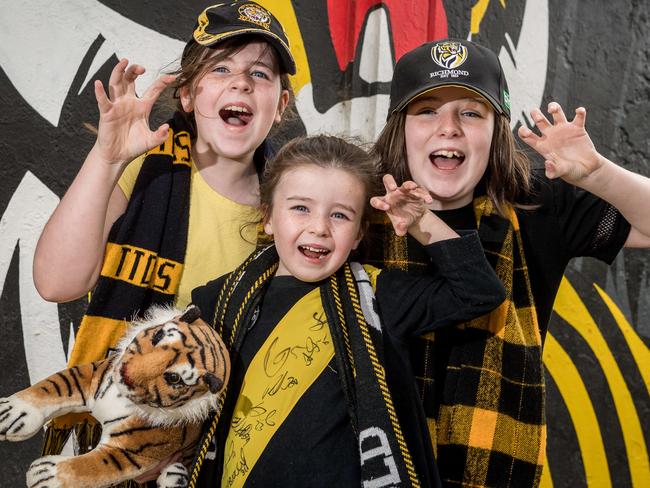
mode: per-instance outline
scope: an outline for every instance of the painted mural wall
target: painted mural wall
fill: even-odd
[[[556,99],[569,111],[582,104],[589,109],[588,128],[600,152],[628,168],[650,176],[650,35],[650,7],[647,0],[611,1],[517,0],[257,0],[280,17],[288,32],[299,68],[293,80],[298,117],[277,136],[278,145],[293,135],[322,132],[354,135],[365,141],[374,141],[385,119],[394,60],[423,42],[449,36],[473,39],[497,51],[511,86],[512,127],[529,123],[527,110]],[[107,80],[112,67],[122,56],[149,68],[138,84],[139,91],[177,62],[196,14],[210,2],[183,0],[72,0],[15,2],[0,0],[0,328],[0,396],[8,395],[64,367],[86,300],[57,305],[41,300],[32,283],[32,257],[40,231],[74,177],[95,137],[87,127],[98,119],[91,80]],[[549,438],[543,486],[650,487],[648,444],[650,440],[650,282],[650,253],[624,250],[611,267],[587,258],[573,261],[559,294],[545,347],[547,379]],[[40,452],[40,438],[18,444],[0,443],[0,486],[23,486],[26,467]],[[162,104],[153,116],[160,122],[170,110]]]

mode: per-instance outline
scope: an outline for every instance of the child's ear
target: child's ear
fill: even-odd
[[[363,238],[364,234],[363,230],[361,228],[357,237],[353,244],[352,250],[356,250],[358,247]]]
[[[283,114],[286,109],[289,102],[289,90],[283,89],[278,104],[278,108],[276,113],[275,120],[276,123],[280,123],[282,119]]]
[[[272,236],[273,235],[273,231],[272,226],[270,219],[270,210],[268,206],[264,204],[263,203],[261,210],[263,217],[262,216],[262,221],[263,227],[265,234]]]
[[[181,104],[184,111],[188,113],[193,112],[193,102],[190,90],[188,86],[181,87],[179,92]]]

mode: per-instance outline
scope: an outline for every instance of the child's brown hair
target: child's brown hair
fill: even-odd
[[[520,206],[531,191],[530,170],[530,164],[527,155],[518,148],[508,120],[504,115],[495,113],[495,123],[488,164],[482,180],[484,184],[486,193],[501,215],[505,215],[505,208],[509,205]],[[373,149],[372,153],[377,160],[382,174],[388,173],[394,176],[398,184],[411,179],[406,152],[405,133],[406,108],[390,116]]]
[[[331,168],[343,170],[356,177],[363,184],[366,194],[364,209],[361,220],[361,230],[365,231],[368,227],[373,210],[369,202],[370,197],[377,192],[378,178],[377,168],[374,158],[358,145],[339,137],[327,135],[306,136],[293,139],[286,144],[267,165],[262,176],[260,187],[260,200],[265,219],[270,215],[275,191],[283,175],[287,172],[298,167],[313,165],[322,168]]]
[[[213,69],[217,64],[239,52],[252,42],[257,41],[264,41],[262,37],[254,35],[241,35],[208,47],[195,43],[189,46],[184,53],[181,62],[181,66],[173,72],[177,77],[173,86],[177,109],[179,113],[184,114],[193,131],[196,136],[196,127],[193,113],[185,113],[180,100],[180,91],[186,87],[193,99],[195,87],[202,77]],[[276,67],[280,74],[281,90],[287,90],[289,94],[289,102],[283,116],[283,121],[289,119],[294,113],[293,109],[294,95],[288,73],[282,70],[282,65],[279,61],[278,53],[268,42],[261,56],[265,56],[266,52],[271,52]]]

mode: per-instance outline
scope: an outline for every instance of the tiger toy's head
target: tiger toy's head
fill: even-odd
[[[114,362],[114,379],[121,394],[136,405],[143,415],[157,425],[167,425],[205,420],[212,409],[217,409],[219,394],[227,383],[230,370],[229,354],[219,334],[201,319],[198,307],[190,306],[184,312],[168,307],[153,307],[141,321],[134,321],[129,330],[118,346],[118,354]]]

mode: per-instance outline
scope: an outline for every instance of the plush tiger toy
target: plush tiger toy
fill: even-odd
[[[27,485],[34,488],[73,487],[105,487],[139,476],[176,452],[183,451],[183,459],[190,461],[201,432],[201,423],[218,405],[219,394],[227,383],[230,369],[229,354],[219,335],[201,319],[198,307],[190,306],[183,312],[171,308],[153,307],[142,321],[134,321],[118,346],[118,352],[104,360],[63,370],[7,398],[0,399],[0,440],[19,441],[34,436],[50,418],[71,412],[89,412],[102,424],[102,435],[98,446],[90,452],[76,457],[46,456],[34,461],[27,472]],[[164,469],[158,479],[158,487],[187,486],[187,471],[183,463],[175,463]]]

